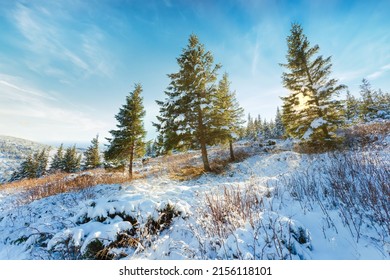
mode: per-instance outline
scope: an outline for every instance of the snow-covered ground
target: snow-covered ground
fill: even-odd
[[[290,180],[299,174],[308,174],[326,182],[320,175],[323,167],[330,164],[331,158],[326,155],[312,156],[281,150],[275,153],[261,152],[239,163],[232,164],[221,174],[205,174],[189,181],[174,181],[164,172],[154,173],[147,177],[123,184],[100,185],[77,192],[60,194],[24,204],[22,192],[0,191],[0,259],[72,259],[85,258],[95,247],[108,246],[107,254],[116,259],[335,259],[390,259],[390,236],[380,225],[369,221],[370,216],[360,215],[360,227],[357,231],[335,204],[331,206],[326,198],[317,200],[304,199],[291,189],[298,180]],[[173,221],[153,232],[153,222],[161,221],[168,213],[167,209],[171,209]],[[390,161],[389,147],[385,147],[378,155],[385,163]],[[121,246],[121,241],[126,240],[126,246]],[[386,165],[377,168],[390,168]],[[386,204],[389,198],[383,198]],[[149,164],[157,164],[158,160]]]

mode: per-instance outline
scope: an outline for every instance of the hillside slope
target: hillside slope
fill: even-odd
[[[9,180],[12,174],[19,166],[24,159],[30,154],[40,150],[44,148],[49,148],[50,146],[43,144],[24,139],[13,137],[0,135],[0,183],[4,182]]]
[[[271,153],[259,151],[242,162],[233,164],[221,174],[205,174],[195,179],[184,181],[171,180],[166,171],[167,165],[164,158],[157,158],[142,170],[155,170],[144,178],[121,184],[99,185],[77,192],[64,193],[23,204],[26,193],[4,190],[0,192],[0,259],[189,259],[390,259],[390,219],[386,218],[390,196],[375,197],[376,205],[369,209],[367,198],[363,198],[368,206],[360,205],[357,195],[353,203],[356,207],[352,209],[342,197],[337,196],[334,184],[338,180],[335,175],[341,165],[346,173],[351,162],[364,162],[356,167],[366,175],[375,166],[374,176],[380,174],[384,180],[377,183],[382,185],[382,191],[388,192],[390,149],[386,145],[380,150],[337,154],[303,155],[288,150]],[[343,180],[355,180],[355,190],[364,193],[363,177],[353,177],[355,167],[351,166],[351,173],[346,174]],[[197,158],[197,154],[189,154],[190,158]]]

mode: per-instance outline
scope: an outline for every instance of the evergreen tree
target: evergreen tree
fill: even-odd
[[[98,134],[96,137],[92,139],[91,144],[87,149],[84,154],[85,158],[84,167],[84,169],[92,169],[97,168],[101,166],[100,154],[99,147]]]
[[[264,119],[262,127],[262,133],[261,133],[264,139],[270,139],[272,134],[271,135],[272,131],[272,130],[269,123],[268,123],[266,119]]]
[[[319,52],[319,45],[312,47],[299,24],[293,24],[291,30],[291,34],[287,37],[288,51],[286,64],[280,64],[289,71],[282,74],[283,84],[290,92],[289,96],[281,99],[284,101],[282,120],[288,135],[309,141],[310,143],[323,145],[327,146],[332,144],[336,137],[335,132],[338,126],[343,120],[341,103],[333,98],[346,86],[337,84],[337,79],[328,79],[331,72],[331,57],[325,58],[321,56],[313,57]]]
[[[233,140],[238,138],[239,131],[243,122],[242,118],[243,118],[244,111],[239,105],[237,99],[236,101],[235,92],[230,91],[230,83],[228,79],[228,75],[226,72],[223,77],[219,83],[217,91],[215,96],[215,100],[213,109],[214,111],[212,120],[213,126],[217,128],[215,132],[216,134],[215,139],[222,143],[227,142],[229,143],[230,157],[233,162],[235,159],[233,147]]]
[[[168,75],[171,81],[165,93],[167,98],[163,101],[156,101],[160,108],[160,116],[158,116],[159,123],[155,125],[160,135],[159,139],[162,141],[165,151],[169,150],[175,147],[179,148],[200,147],[201,151],[204,168],[207,172],[211,170],[208,159],[207,150],[206,146],[215,143],[215,129],[212,125],[213,106],[215,101],[213,97],[217,89],[214,83],[217,77],[216,71],[221,67],[213,64],[213,55],[208,51],[206,52],[204,47],[199,41],[197,35],[191,35],[187,46],[177,60],[180,69],[177,73],[173,73]]]
[[[40,150],[42,151],[38,151],[31,155],[31,154],[22,162],[18,170],[13,173],[11,177],[10,181],[13,181],[22,179],[26,178],[30,179],[37,178],[44,176],[46,173],[47,166],[48,162],[48,150],[44,149]]]
[[[361,119],[365,121],[369,121],[373,118],[374,118],[378,110],[375,103],[377,103],[375,99],[377,93],[373,90],[369,81],[365,79],[363,79],[360,88],[361,101],[360,112]]]
[[[254,131],[255,139],[260,138],[258,137],[263,137],[262,133],[263,129],[263,122],[261,117],[259,113],[258,115],[254,125]]]
[[[141,84],[135,84],[134,90],[126,98],[126,104],[120,108],[119,112],[115,117],[118,122],[117,127],[119,129],[109,131],[113,138],[106,138],[109,142],[108,148],[105,152],[105,159],[117,161],[124,160],[128,161],[129,171],[129,178],[132,179],[133,169],[133,159],[143,156],[145,147],[144,139],[146,132],[143,125],[143,119],[145,112],[143,105],[143,100],[141,96],[142,90]]]
[[[45,148],[41,150],[43,151],[34,154],[34,159],[36,167],[35,173],[36,172],[35,178],[38,178],[43,176],[46,175],[47,171],[48,159],[49,155],[48,154],[49,150],[46,150]]]
[[[384,93],[380,88],[377,92],[377,97],[376,102],[377,102],[376,106],[378,110],[377,112],[377,116],[376,117],[384,119],[390,119],[390,93]]]
[[[50,167],[50,172],[53,172],[64,171],[64,155],[63,144],[61,144],[53,158]]]
[[[274,134],[275,138],[281,139],[284,136],[285,132],[284,126],[282,120],[282,115],[278,106],[277,109],[275,119],[275,127]]]
[[[63,170],[68,173],[74,173],[80,171],[81,163],[81,154],[78,154],[76,148],[75,144],[74,146],[70,147],[67,148],[64,155],[63,164]]]
[[[254,139],[256,132],[255,134],[257,121],[256,119],[256,124],[250,114],[249,112],[248,115],[246,129],[246,133],[245,131],[246,138],[250,139]]]
[[[345,103],[345,116],[346,120],[350,121],[354,121],[355,119],[359,118],[360,114],[360,101],[355,97],[348,91],[347,92]]]
[[[36,178],[36,165],[33,160],[33,156],[31,154],[27,156],[27,157],[21,164],[19,168],[13,173],[10,179],[10,182],[27,178],[31,179],[32,178]]]

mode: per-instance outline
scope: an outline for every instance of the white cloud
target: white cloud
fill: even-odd
[[[38,90],[21,86],[20,84],[26,84],[26,82],[19,79],[14,78],[12,82],[2,79],[0,82],[0,105],[0,118],[5,120],[0,126],[0,134],[28,138],[32,140],[45,141],[57,141],[80,140],[84,141],[99,132],[104,132],[108,130],[109,126],[105,121],[100,120],[95,116],[63,104],[66,103],[50,95],[45,94]],[[19,84],[14,83],[19,80]],[[5,74],[0,76],[4,78]]]
[[[380,69],[380,70],[374,72],[367,76],[367,79],[372,80],[373,80],[380,77],[384,74],[390,70],[390,64],[389,64],[382,66]]]
[[[62,7],[56,7],[61,11],[54,13],[50,13],[45,9],[38,6],[25,6],[21,4],[17,4],[15,9],[12,14],[11,18],[16,27],[27,42],[22,42],[19,46],[34,54],[28,57],[26,63],[29,68],[34,71],[65,80],[69,80],[70,76],[76,79],[92,75],[105,76],[110,76],[112,69],[109,67],[111,58],[108,51],[103,48],[102,44],[104,36],[98,27],[93,25],[87,25],[83,29],[75,31],[67,27],[75,20],[71,16],[66,14],[66,9],[59,9]],[[70,71],[63,71],[67,69]]]

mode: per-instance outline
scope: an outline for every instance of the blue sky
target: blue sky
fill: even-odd
[[[144,89],[145,123],[149,139],[155,137],[155,130],[151,124],[158,112],[155,100],[162,100],[169,81],[167,74],[178,71],[176,59],[186,45],[190,34],[194,33],[213,55],[216,63],[221,63],[220,78],[224,71],[228,73],[239,102],[246,112],[269,119],[274,117],[277,106],[281,106],[280,96],[284,96],[286,91],[281,84],[281,75],[284,69],[278,63],[284,63],[287,49],[286,41],[292,22],[300,23],[311,44],[320,46],[320,55],[332,56],[333,70],[332,76],[347,86],[352,93],[358,94],[358,87],[363,78],[367,78],[374,88],[380,88],[385,91],[390,91],[390,1],[338,1],[334,0],[312,1],[243,0],[239,1],[174,0],[156,1],[119,0],[17,1],[0,0],[0,135],[9,135],[49,143],[88,143],[98,133],[102,139],[109,136],[108,130],[116,128],[115,115],[136,83],[141,83]]]

